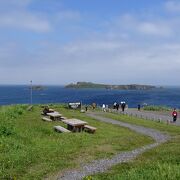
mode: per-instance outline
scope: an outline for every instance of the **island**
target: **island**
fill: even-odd
[[[45,87],[40,85],[33,85],[32,88],[32,90],[36,91],[40,91],[45,89]],[[28,88],[31,89],[31,87]]]
[[[75,83],[72,83],[65,86],[65,88],[74,88],[78,89],[87,88],[102,89],[119,90],[149,90],[157,88],[155,87],[157,86],[149,85],[141,85],[137,84],[121,85],[114,85],[100,84],[89,82],[79,82]]]

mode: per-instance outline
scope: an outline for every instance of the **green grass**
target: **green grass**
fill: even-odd
[[[98,174],[94,176],[87,177],[84,179],[103,180],[103,179],[110,180],[122,180],[126,179],[131,180],[146,180],[144,179],[153,180],[176,180],[180,179],[180,170],[179,172],[180,166],[180,127],[175,126],[167,125],[163,123],[159,123],[145,120],[133,117],[129,117],[125,115],[118,115],[109,113],[104,116],[114,119],[129,123],[138,125],[142,125],[146,127],[152,128],[163,131],[165,133],[171,134],[172,138],[169,142],[163,144],[153,149],[148,151],[137,157],[134,161],[117,165],[107,172],[102,174]]]
[[[168,111],[172,110],[168,107],[164,106],[147,106],[143,107],[143,110],[152,111]]]
[[[69,110],[60,105],[52,105],[51,108],[54,108],[65,116],[71,118],[78,118],[86,121],[91,125],[97,127],[97,132],[94,134],[84,133],[58,133],[53,130],[53,125],[59,125],[66,126],[61,122],[43,122],[40,115],[41,109],[40,105],[34,106],[32,111],[27,111],[27,105],[18,105],[12,106],[0,107],[0,179],[43,179],[41,178],[52,176],[59,172],[69,169],[77,167],[83,162],[88,162],[100,158],[110,157],[118,152],[121,152],[133,149],[147,144],[152,143],[153,139],[141,135],[124,128],[109,124],[100,122],[86,116],[85,114],[75,110]]]

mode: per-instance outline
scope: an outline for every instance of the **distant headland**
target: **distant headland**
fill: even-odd
[[[147,85],[132,84],[126,85],[113,85],[101,84],[89,82],[79,82],[75,83],[72,83],[65,86],[65,88],[74,88],[78,89],[87,88],[91,88],[98,89],[96,88],[102,89],[119,90],[149,90],[157,88],[155,87],[157,86]]]

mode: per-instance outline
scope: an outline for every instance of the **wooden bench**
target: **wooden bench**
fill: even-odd
[[[72,132],[67,129],[61,126],[54,126],[55,131],[60,132],[69,132],[67,133]]]
[[[87,125],[85,125],[84,128],[85,130],[91,133],[94,133],[95,132],[97,128]]]
[[[52,120],[46,117],[42,117],[42,120],[45,121],[51,122]]]
[[[62,120],[66,120],[68,118],[66,117],[61,116],[60,119]]]

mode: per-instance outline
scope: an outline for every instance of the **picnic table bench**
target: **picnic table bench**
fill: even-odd
[[[55,112],[55,110],[50,108],[49,109],[50,112]]]
[[[72,132],[67,129],[61,126],[54,126],[55,131],[60,132]]]
[[[52,120],[46,117],[42,117],[42,120],[45,121],[51,122]]]
[[[85,125],[84,128],[86,130],[89,132],[94,133],[95,132],[97,128],[87,125]]]
[[[50,119],[55,120],[59,120],[62,115],[63,114],[59,114],[61,113],[54,111],[56,112],[47,113],[48,116],[50,116]]]
[[[60,119],[65,120],[67,119],[67,117],[61,116]]]
[[[68,119],[66,120],[62,120],[62,123],[63,121],[66,125],[67,123],[67,129],[74,132],[79,132],[83,131],[84,127],[85,124],[86,126],[87,122],[77,119]]]

